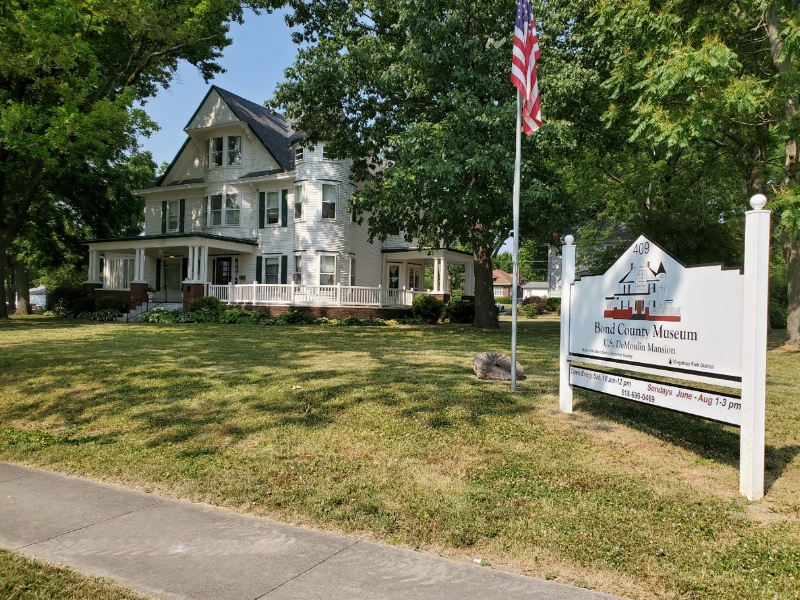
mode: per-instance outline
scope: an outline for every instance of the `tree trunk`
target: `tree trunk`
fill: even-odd
[[[27,267],[21,260],[16,260],[15,278],[17,301],[15,315],[25,315],[29,314],[30,301],[29,292],[29,275]]]
[[[474,260],[475,284],[475,315],[473,326],[488,329],[495,329],[499,328],[497,312],[495,305],[493,290],[491,248],[474,244],[473,256]]]
[[[786,344],[800,344],[800,233],[797,233],[791,241],[784,246],[784,254],[786,262],[788,279],[788,306],[787,333]]]
[[[6,249],[1,247],[0,248],[0,292],[2,292],[0,300],[0,320],[6,320],[9,318],[7,301],[8,295],[6,262]]]

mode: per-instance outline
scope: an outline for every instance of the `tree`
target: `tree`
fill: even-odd
[[[296,62],[286,73],[288,81],[278,86],[272,105],[285,110],[312,145],[324,139],[332,156],[353,158],[352,179],[367,183],[352,196],[349,207],[369,226],[370,238],[382,240],[399,225],[409,241],[416,238],[423,249],[462,245],[471,248],[475,264],[476,327],[498,327],[492,288],[492,250],[507,238],[512,225],[511,207],[513,176],[516,97],[509,80],[514,12],[513,2],[497,0],[485,1],[425,0],[409,4],[386,0],[318,1],[289,0],[289,24],[299,28],[293,35],[300,48]],[[569,215],[568,197],[563,193],[546,149],[558,132],[547,135],[546,128],[524,141],[521,196],[523,236],[551,233]],[[547,92],[545,68],[540,72],[544,97]]]
[[[625,174],[609,173],[608,179],[618,179],[619,188],[630,187],[639,203],[651,197],[642,191],[653,183],[671,194],[678,190],[681,201],[668,209],[663,218],[672,219],[671,230],[680,230],[681,223],[696,222],[704,206],[715,206],[707,214],[708,231],[719,233],[723,222],[734,232],[751,195],[761,192],[774,200],[778,237],[784,251],[788,276],[788,342],[800,343],[800,235],[792,214],[797,214],[797,141],[799,121],[796,112],[800,89],[800,22],[797,18],[800,3],[794,1],[718,1],[680,0],[663,4],[639,1],[603,0],[594,5],[592,15],[597,45],[614,50],[610,73],[603,83],[611,99],[604,116],[609,127],[629,132],[626,149],[638,144],[657,155],[652,168],[663,173],[658,177],[630,161]],[[731,238],[727,233],[714,238],[719,241]]]
[[[0,107],[0,253],[4,256],[26,228],[33,213],[49,213],[55,202],[67,202],[88,223],[99,207],[65,188],[62,183],[93,169],[111,169],[137,148],[136,135],[149,133],[155,126],[135,104],[154,94],[158,86],[168,86],[181,59],[195,65],[207,80],[222,69],[214,60],[231,41],[226,36],[229,21],[242,21],[243,7],[268,8],[267,0],[205,2],[201,0],[134,0],[122,3],[109,0],[87,3],[64,0],[6,0],[0,13]],[[0,304],[0,318],[7,318],[6,302]],[[6,274],[0,271],[0,278],[6,286]]]

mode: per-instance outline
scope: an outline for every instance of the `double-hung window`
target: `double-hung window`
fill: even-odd
[[[178,231],[179,227],[179,200],[173,200],[168,202],[167,203],[167,227],[168,231]]]
[[[266,224],[278,224],[280,217],[280,209],[279,192],[268,192],[266,195]]]
[[[225,212],[225,225],[234,225],[238,226],[240,223],[240,207],[238,201],[238,194],[234,193],[226,193]]]
[[[242,164],[242,157],[241,136],[228,136],[227,166],[238,166]]]
[[[209,226],[222,226],[222,195],[220,194],[210,196],[210,217],[208,222]]]
[[[328,150],[327,145],[324,145],[322,149],[323,160],[331,160],[331,156],[329,154]]]
[[[266,284],[278,284],[280,281],[280,271],[279,258],[265,258],[265,276],[264,280]]]
[[[210,161],[212,167],[221,167],[223,164],[223,138],[221,137],[211,138],[211,142]]]
[[[336,258],[335,256],[323,255],[320,258],[320,285],[325,286],[334,285],[335,278]]]
[[[303,185],[296,185],[294,189],[295,215],[295,220],[302,220],[304,216],[303,206],[304,202],[303,193]]]
[[[296,162],[304,160],[304,149],[301,147],[299,147],[295,149],[295,160]]]
[[[293,276],[293,283],[297,285],[302,285],[303,279],[302,270],[303,272],[303,266],[302,255],[295,255],[294,271]]]
[[[322,218],[336,220],[337,192],[337,186],[330,184],[323,184],[322,205]]]

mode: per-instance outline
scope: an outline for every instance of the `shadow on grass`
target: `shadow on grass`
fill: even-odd
[[[740,429],[696,417],[590,392],[581,390],[584,399],[576,403],[575,408],[595,417],[617,423],[642,432],[685,449],[704,459],[739,468],[740,452]],[[765,488],[768,492],[800,451],[800,445],[788,445],[781,447],[765,445]]]
[[[505,385],[476,381],[471,369],[473,355],[483,351],[504,350],[508,339],[507,326],[499,331],[480,331],[467,326],[444,326],[417,328],[359,327],[262,327],[223,325],[104,325],[69,322],[51,327],[73,328],[76,336],[45,345],[29,337],[0,340],[16,357],[0,366],[7,392],[16,388],[22,401],[2,407],[1,418],[37,423],[58,421],[69,426],[85,426],[101,417],[120,424],[109,439],[132,432],[143,435],[148,448],[171,444],[199,444],[192,452],[205,452],[214,446],[207,438],[237,441],[264,429],[294,426],[322,429],[358,403],[372,402],[396,408],[398,416],[408,419],[420,417],[430,429],[445,429],[452,425],[451,407],[464,408],[467,423],[478,428],[484,416],[510,416],[536,410],[525,394],[511,394]],[[521,323],[519,350],[528,372],[537,374],[536,392],[555,392],[557,359],[558,323]],[[248,411],[248,426],[241,424],[241,411]],[[349,358],[335,361],[343,352]]]

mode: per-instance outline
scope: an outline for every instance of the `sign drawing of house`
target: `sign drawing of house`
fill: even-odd
[[[630,269],[618,283],[618,291],[612,296],[606,297],[605,318],[618,319],[679,322],[681,320],[680,309],[673,306],[673,300],[667,298],[667,275],[662,261],[656,270],[652,269],[650,262],[640,258],[637,263],[630,263]]]

